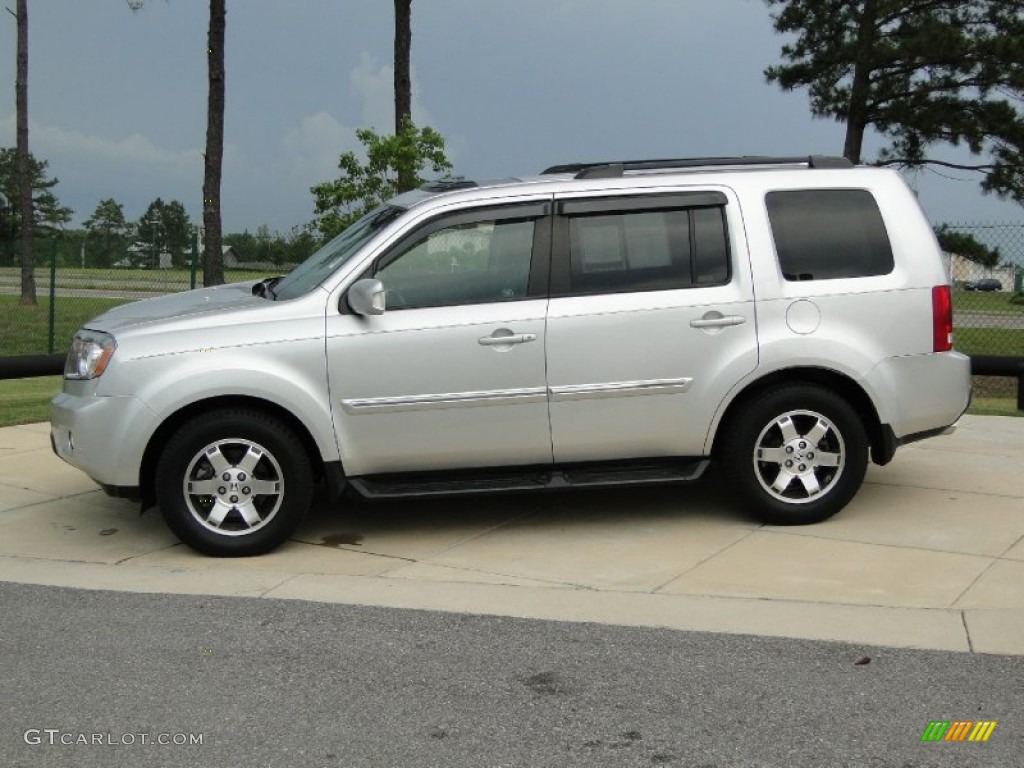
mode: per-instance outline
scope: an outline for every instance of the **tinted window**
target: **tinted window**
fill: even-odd
[[[844,278],[886,274],[892,271],[894,264],[892,249],[877,204],[869,192],[862,190],[801,190],[769,192],[765,198],[781,269],[785,279],[793,281]]]
[[[571,273],[571,292],[576,293],[621,292],[674,289],[727,282],[729,275],[728,251],[723,209],[719,207],[687,208],[571,216],[569,220],[569,242]]]
[[[534,222],[530,220],[489,220],[454,225],[438,229],[408,244],[395,256],[390,256],[374,276],[382,281],[387,292],[387,309],[391,310],[511,300],[527,295],[534,236]]]

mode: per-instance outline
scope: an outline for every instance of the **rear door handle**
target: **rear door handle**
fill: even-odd
[[[722,316],[720,315],[716,317],[706,317],[689,321],[691,327],[700,329],[707,328],[720,328],[739,325],[746,322],[746,317],[738,315],[732,315]]]
[[[497,335],[501,332],[496,331],[495,334],[478,339],[478,343],[483,346],[495,346],[521,344],[531,342],[537,340],[537,335],[533,333],[527,333],[517,334],[508,332],[504,335]]]

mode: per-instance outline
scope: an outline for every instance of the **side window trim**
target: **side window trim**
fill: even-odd
[[[605,291],[581,291],[572,289],[571,232],[571,218],[581,215],[610,215],[669,210],[686,210],[689,218],[689,231],[690,261],[687,269],[691,285],[677,288],[649,289],[647,290],[683,290],[726,284],[732,279],[732,245],[730,241],[727,208],[730,200],[724,193],[715,191],[672,193],[661,195],[640,195],[615,197],[564,199],[556,201],[550,252],[550,294],[551,298],[590,295],[599,295]],[[697,282],[697,264],[694,255],[697,245],[697,235],[694,223],[694,210],[713,209],[721,212],[726,263],[725,281],[705,284]],[[641,289],[626,288],[621,293],[646,292]]]
[[[716,191],[703,191],[699,192],[678,192],[654,195],[639,195],[593,198],[561,199],[556,206],[557,214],[564,216],[605,213],[609,214],[697,207],[718,207],[727,205],[728,199],[724,193]]]
[[[553,234],[553,218],[551,214],[551,206],[548,205],[544,216],[535,219],[533,248],[526,299],[546,298],[550,293],[550,280]]]

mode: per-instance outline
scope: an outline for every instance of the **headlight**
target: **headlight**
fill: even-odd
[[[104,371],[116,349],[116,342],[113,336],[106,333],[83,329],[76,334],[73,340],[66,361],[64,375],[66,379],[86,380],[99,377]]]

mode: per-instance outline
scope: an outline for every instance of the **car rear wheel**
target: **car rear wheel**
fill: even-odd
[[[727,429],[723,453],[725,468],[742,503],[757,518],[767,523],[779,525],[809,524],[827,519],[845,507],[860,487],[866,471],[869,447],[863,423],[846,400],[827,389],[814,385],[790,385],[752,400],[731,421]]]
[[[218,556],[242,556],[262,554],[280,545],[292,534],[308,510],[312,498],[313,478],[308,456],[300,440],[284,422],[258,411],[227,410],[203,415],[187,423],[168,441],[157,467],[156,485],[160,509],[170,529],[186,544],[203,553]]]

